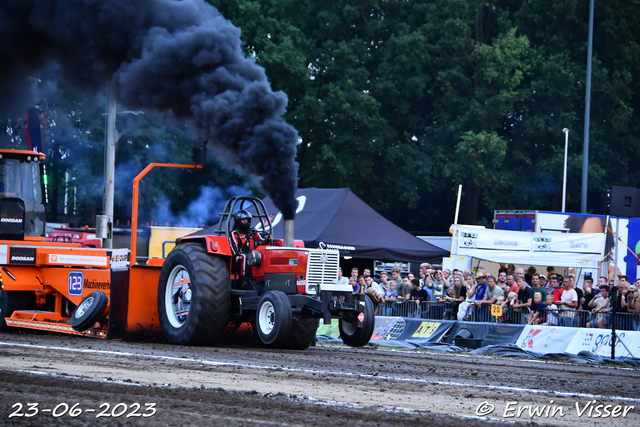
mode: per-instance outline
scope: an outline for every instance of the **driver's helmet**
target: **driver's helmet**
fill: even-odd
[[[252,217],[251,213],[245,210],[240,210],[234,214],[234,227],[242,231],[248,231],[250,227]]]

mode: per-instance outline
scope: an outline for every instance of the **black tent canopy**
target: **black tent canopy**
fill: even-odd
[[[303,240],[306,247],[321,247],[326,245],[329,249],[339,249],[341,254],[359,258],[366,258],[389,261],[440,263],[449,253],[414,236],[387,220],[354,194],[349,188],[329,189],[307,188],[298,190],[296,194],[299,204],[295,219],[294,234],[295,239]],[[283,238],[283,217],[274,206],[271,200],[267,198],[263,201],[274,225],[273,238]]]

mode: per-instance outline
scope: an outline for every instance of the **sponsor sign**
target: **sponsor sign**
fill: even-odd
[[[441,324],[441,322],[421,322],[416,331],[412,334],[411,338],[430,338],[437,330]]]
[[[323,323],[321,318],[319,327],[316,335],[329,337],[340,340],[339,323],[339,319],[331,319],[331,323],[327,324]]]
[[[103,281],[101,281],[93,279],[84,279],[84,288],[88,289],[103,290],[109,290],[110,288],[110,282],[109,280]]]
[[[36,264],[36,248],[9,247],[9,264]]]
[[[516,345],[523,349],[545,354],[548,353],[564,353],[579,329],[575,328],[546,326],[538,326],[526,325],[518,338]]]
[[[402,338],[413,343],[432,342],[439,342],[443,336],[455,323],[455,321],[421,321],[417,319],[405,319],[408,323]]]
[[[374,340],[397,340],[402,335],[405,330],[406,324],[405,319],[398,317],[385,317],[382,321],[378,318],[381,316],[376,316],[376,324],[371,339]]]
[[[439,342],[444,334],[456,323],[453,321],[424,321],[420,319],[396,317],[376,316],[375,319],[376,322],[373,334],[371,338],[371,342],[379,345],[408,348],[415,348],[415,346],[428,343]]]
[[[550,265],[568,267],[578,267],[597,268],[599,263],[603,258],[606,236],[602,233],[546,233],[497,230],[466,226],[456,226],[458,243],[454,256],[468,256],[495,262],[536,265]]]
[[[23,220],[21,217],[13,217],[15,218],[7,217],[0,217],[0,223],[5,223],[22,224]]]
[[[8,246],[6,245],[0,245],[0,264],[2,264],[6,265],[8,262]]]
[[[464,226],[457,226],[459,243],[458,248],[476,250],[480,249],[499,250],[522,251],[529,251],[531,248],[531,240],[530,235],[520,232],[487,229],[476,227],[470,227]]]
[[[83,273],[79,271],[70,271],[68,278],[68,289],[69,295],[74,296],[81,296],[83,292]]]
[[[125,248],[123,249],[114,249],[109,252],[108,253],[110,257],[110,263],[111,269],[126,269],[129,264],[129,250]]]
[[[487,327],[487,331],[483,338],[483,346],[499,344],[514,344],[519,337],[524,326],[522,325],[505,325],[495,324]]]
[[[0,207],[0,235],[3,239],[22,240],[24,233],[24,220],[25,208],[24,203],[21,199],[15,198],[4,198]]]
[[[566,350],[567,353],[578,355],[582,351],[587,351],[602,357],[611,358],[611,330],[587,328],[580,328],[576,333]],[[615,353],[616,357],[637,357],[640,353],[640,332],[634,331],[617,331]]]
[[[601,254],[605,246],[605,235],[596,233],[532,233],[532,244],[534,252],[556,252],[573,253],[596,254]]]
[[[355,246],[344,245],[334,244],[328,244],[324,242],[319,242],[318,247],[323,250],[328,249],[338,250],[341,254],[347,254],[351,252],[356,250]]]
[[[56,254],[49,254],[48,264],[69,265],[82,265],[101,266],[106,267],[108,263],[106,256],[94,256],[78,255]]]
[[[522,325],[507,325],[478,322],[458,322],[453,326],[452,330],[445,339],[446,343],[454,344],[456,337],[461,331],[466,330],[471,333],[473,339],[483,341],[482,346],[506,343],[515,344],[521,334],[523,327]]]

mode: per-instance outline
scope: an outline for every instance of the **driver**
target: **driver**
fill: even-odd
[[[247,254],[261,244],[267,243],[267,240],[257,231],[251,227],[251,221],[252,217],[251,213],[245,210],[240,210],[234,214],[234,229],[232,232],[231,246],[236,260],[240,265],[240,272],[241,276],[245,276],[247,271],[251,276],[251,268],[247,268]],[[253,239],[253,244],[250,243]]]

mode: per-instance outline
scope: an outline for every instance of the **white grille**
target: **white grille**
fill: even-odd
[[[339,252],[334,250],[308,249],[309,253],[306,279],[307,283],[320,285],[324,284],[335,283],[338,277],[339,259]]]

